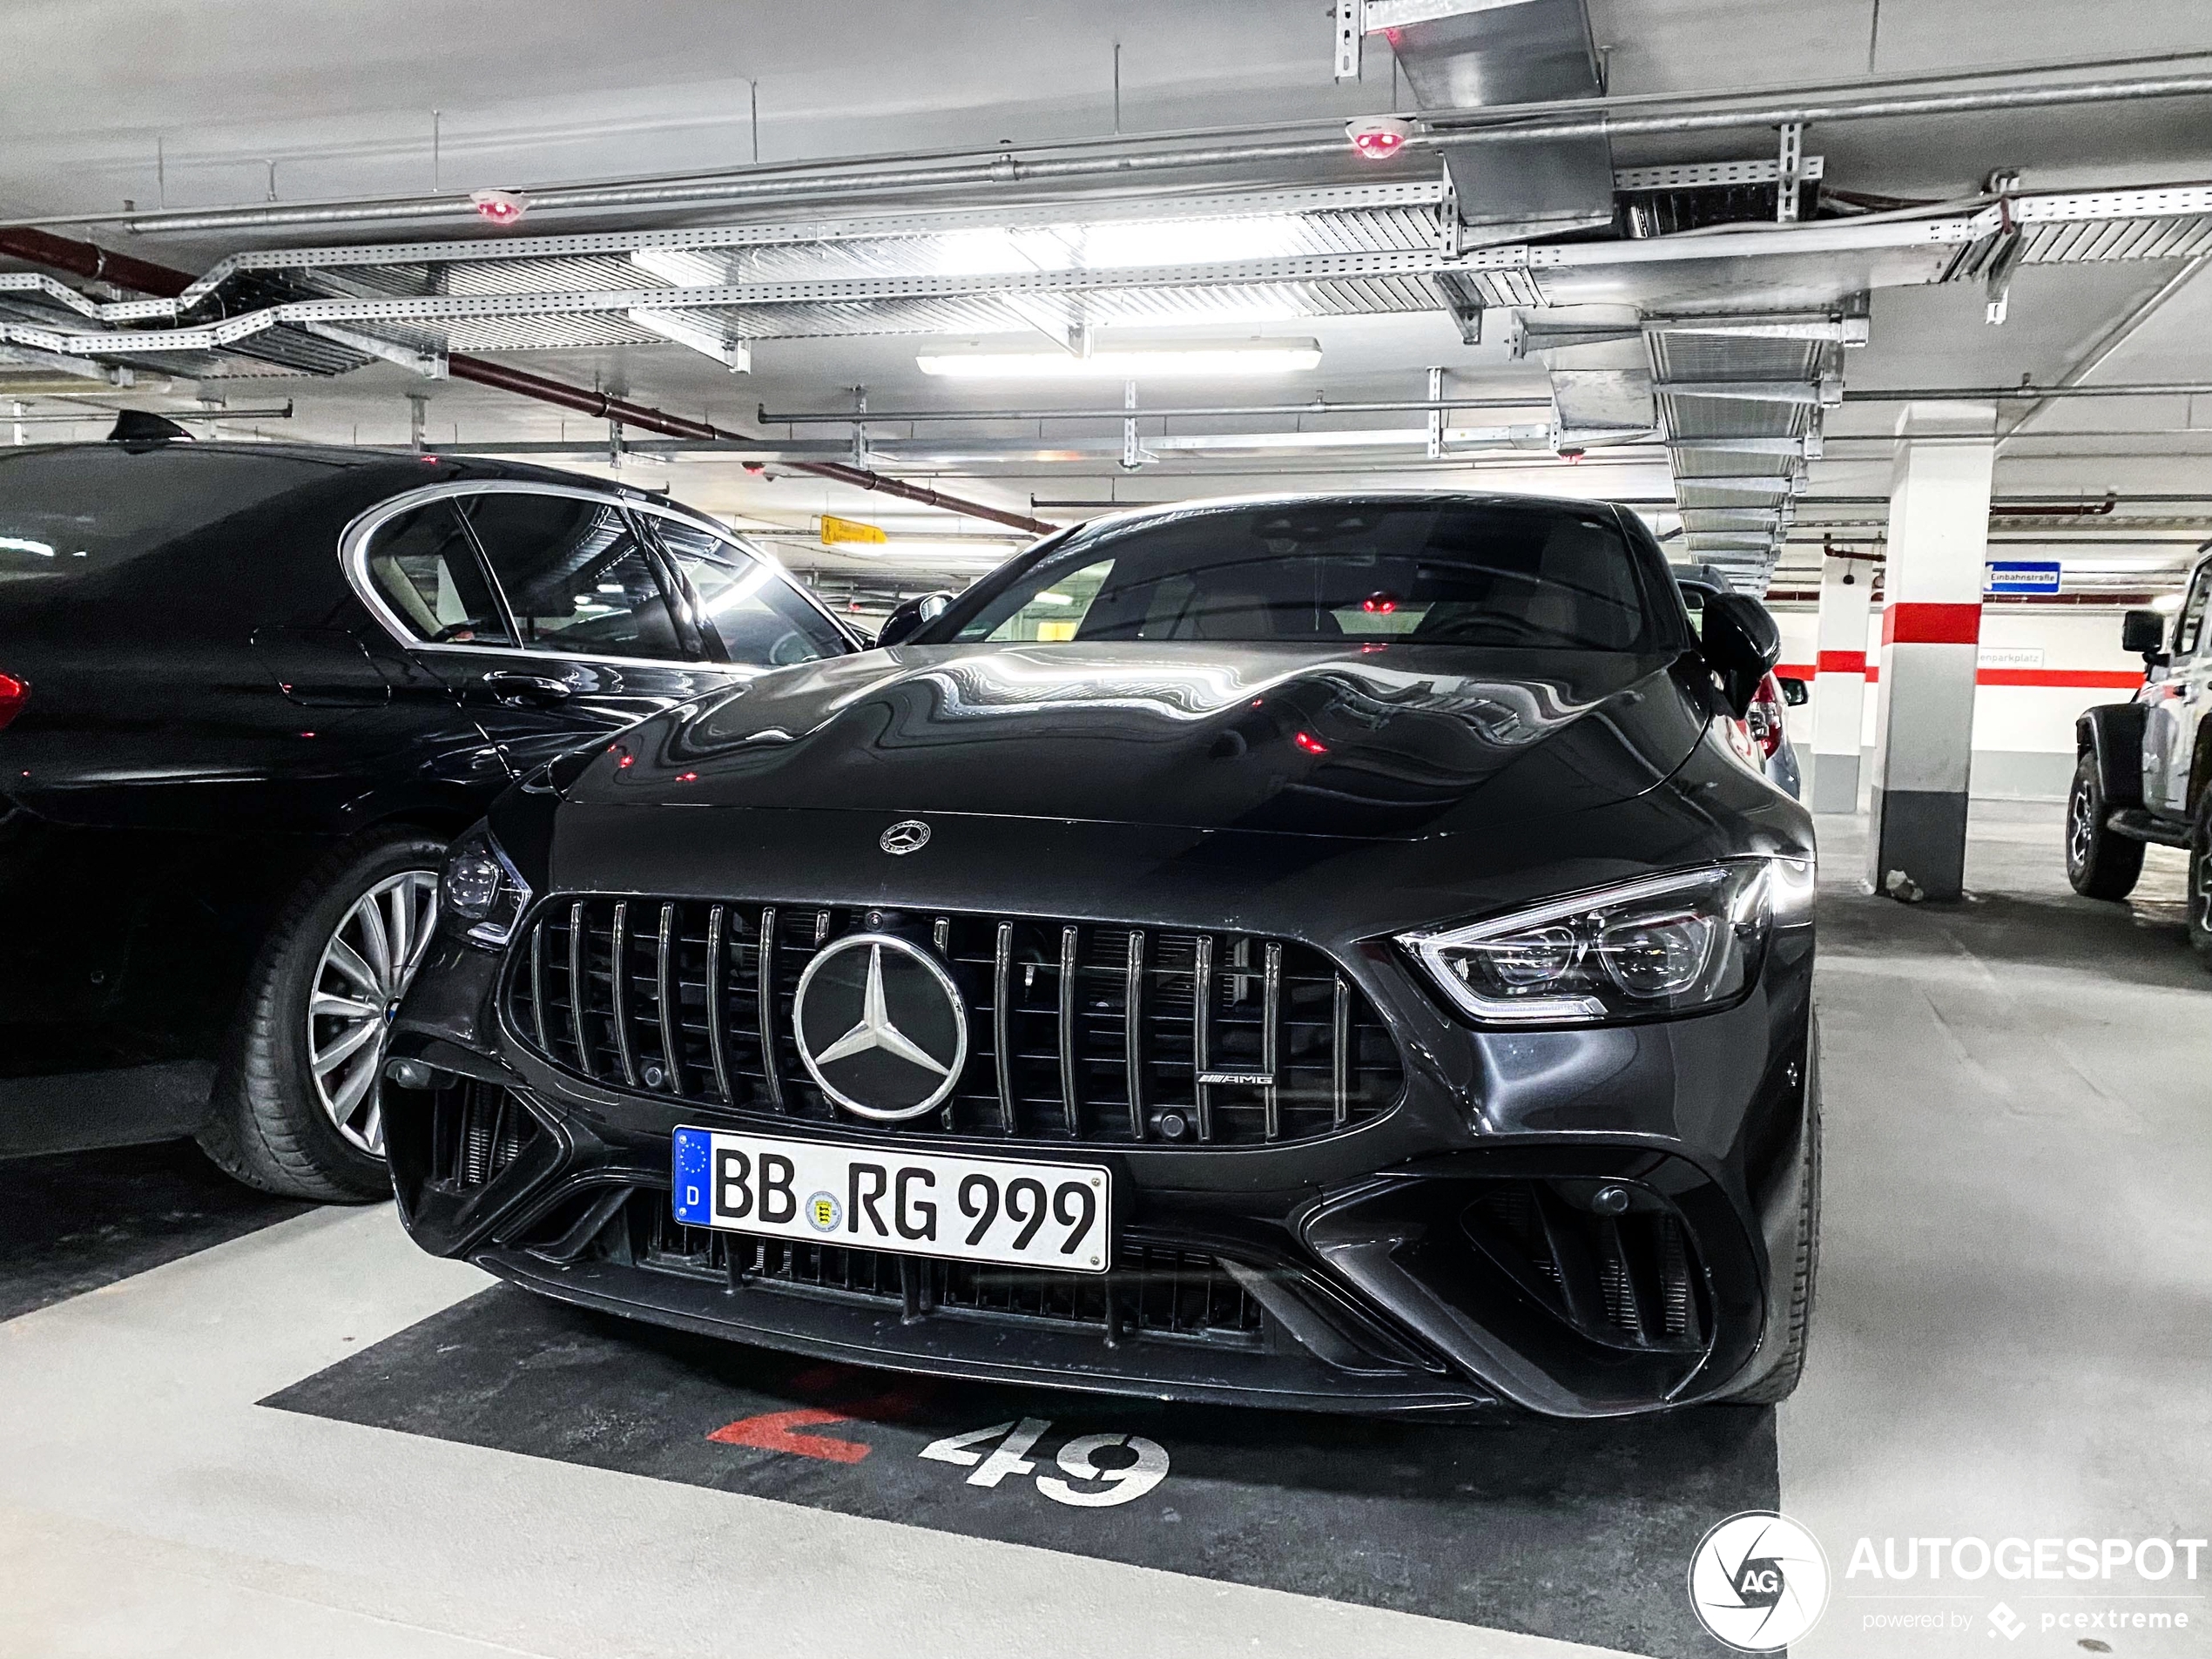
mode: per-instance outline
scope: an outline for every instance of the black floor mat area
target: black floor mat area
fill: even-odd
[[[1477,1425],[1372,1420],[1179,1406],[922,1379],[808,1361],[617,1321],[499,1285],[261,1402],[287,1410],[860,1515],[1656,1656],[1720,1655],[1687,1604],[1686,1566],[1703,1533],[1731,1513],[1776,1506],[1778,1480],[1771,1411],[1721,1407],[1628,1423],[1565,1424],[1517,1418]],[[1080,1479],[1115,1463],[1126,1472]]]
[[[253,1231],[313,1207],[253,1190],[222,1174],[189,1140],[97,1151],[0,1161],[0,1320],[9,1319]]]

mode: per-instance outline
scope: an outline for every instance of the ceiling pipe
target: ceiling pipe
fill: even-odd
[[[448,375],[673,437],[718,441],[742,441],[742,435],[480,358],[448,353]],[[0,254],[170,299],[182,293],[195,280],[188,273],[34,229],[0,229]],[[1025,515],[967,500],[846,464],[824,462],[786,462],[793,470],[1040,535],[1049,534],[1060,526]]]
[[[1960,401],[1986,401],[2088,397],[2148,397],[2212,395],[2212,381],[2166,383],[2146,382],[2093,385],[2068,383],[1966,388],[1845,388],[1841,395],[1844,402]]]
[[[1127,420],[1130,418],[1209,417],[1353,414],[1497,408],[1525,408],[1548,405],[1552,396],[1548,392],[1512,396],[1376,401],[1331,402],[1318,399],[1303,403],[1264,405],[1063,409],[963,410],[959,409],[792,412],[771,412],[763,405],[756,416],[759,425],[866,425],[950,421]]]
[[[1026,183],[1117,181],[1204,169],[1347,157],[1347,145],[1339,135],[1244,143],[1197,144],[1094,155],[994,154],[987,160],[788,176],[730,175],[617,184],[548,186],[525,192],[531,212],[822,201],[885,192],[985,188]],[[1474,146],[1555,143],[1559,140],[1697,133],[1784,125],[1960,114],[2212,96],[2212,75],[2185,74],[1881,98],[1844,98],[1642,114],[1599,113],[1574,119],[1528,115],[1523,105],[1477,125],[1469,116],[1412,135],[1397,153],[1443,155]],[[278,228],[300,226],[478,219],[478,207],[468,195],[450,195],[112,216],[98,221],[118,223],[135,234]]]

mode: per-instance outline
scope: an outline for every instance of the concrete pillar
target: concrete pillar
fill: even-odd
[[[1869,878],[1875,889],[1904,899],[1956,899],[1962,892],[1973,722],[1994,450],[1994,406],[1984,404],[1909,404],[1898,415],[1888,526],[1869,846]]]
[[[1813,727],[1810,806],[1817,813],[1856,813],[1860,778],[1868,610],[1875,567],[1870,561],[1831,557],[1824,558],[1817,621],[1816,678],[1811,711]]]

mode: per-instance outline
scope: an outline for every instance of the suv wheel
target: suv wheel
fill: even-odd
[[[2188,937],[2190,945],[2209,968],[2212,968],[2212,790],[2208,790],[2200,806],[2188,852],[2187,883]]]
[[[2094,899],[2118,900],[2131,894],[2140,877],[2145,852],[2143,842],[2114,833],[2105,826],[2109,811],[2102,790],[2097,759],[2092,753],[2080,759],[2068,800],[2066,833],[2067,868],[2070,883],[2077,893]]]
[[[390,830],[360,837],[335,849],[310,872],[281,911],[257,959],[217,1084],[212,1113],[199,1139],[209,1156],[232,1176],[264,1190],[315,1201],[363,1201],[382,1197],[390,1188],[382,1153],[381,1077],[389,1018],[426,954],[435,927],[443,842],[415,830]]]

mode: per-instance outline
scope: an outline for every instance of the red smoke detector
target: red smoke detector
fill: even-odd
[[[1413,132],[1412,123],[1405,118],[1395,117],[1372,117],[1354,119],[1346,124],[1346,134],[1354,150],[1361,156],[1372,159],[1386,159],[1398,152]]]
[[[479,215],[496,226],[505,226],[518,223],[527,212],[529,205],[526,196],[519,192],[491,189],[473,191],[470,199]]]

